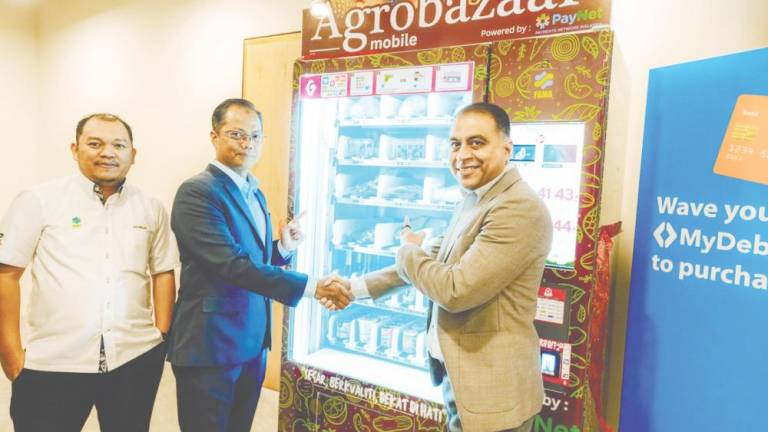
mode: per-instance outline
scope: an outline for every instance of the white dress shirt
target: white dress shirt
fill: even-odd
[[[477,208],[476,205],[482,198],[512,167],[509,163],[501,174],[484,185],[474,190],[461,189],[464,199],[455,213],[446,233],[447,239],[446,245],[452,245],[466,226],[472,219]],[[427,348],[431,357],[444,362],[444,359],[438,338],[436,328],[438,316],[438,304],[433,302],[431,320],[427,332]],[[351,278],[351,290],[355,299],[368,298],[370,294],[364,279],[361,277]],[[406,283],[411,283],[401,264],[397,261],[396,266],[398,274]]]
[[[103,336],[106,359],[109,370],[113,370],[158,345],[163,340],[160,331],[154,326],[150,276],[172,270],[178,265],[178,251],[170,230],[168,215],[159,201],[126,184],[121,191],[112,195],[102,204],[90,180],[79,174],[74,176],[52,181],[23,192],[15,199],[0,225],[0,263],[23,268],[29,267],[31,279],[28,321],[29,332],[25,345],[25,368],[44,371],[97,373],[99,366],[100,343]]]
[[[264,243],[266,236],[266,216],[260,205],[257,200],[255,194],[258,189],[259,182],[257,178],[249,173],[244,177],[219,161],[215,159],[212,164],[226,174],[237,186],[250,209],[257,226],[257,231]],[[314,298],[316,289],[317,279],[309,275],[303,295],[303,297]],[[281,241],[277,241],[277,245],[278,251],[285,260],[294,252],[284,248]]]

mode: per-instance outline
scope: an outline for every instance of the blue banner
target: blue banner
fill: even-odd
[[[768,48],[657,69],[650,71],[630,295],[620,423],[620,432],[678,431],[749,431],[768,430],[768,420],[764,411],[768,406],[768,189],[765,179],[768,169]]]

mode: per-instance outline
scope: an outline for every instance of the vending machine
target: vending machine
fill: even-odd
[[[403,218],[408,216],[414,229],[433,237],[443,233],[462,194],[448,169],[449,133],[453,115],[461,108],[483,98],[486,85],[485,71],[489,44],[399,54],[296,63],[292,185],[293,212],[309,211],[313,221],[294,260],[297,270],[318,276],[336,273],[345,277],[357,276],[394,264]],[[382,299],[357,301],[341,312],[328,312],[316,302],[304,301],[287,316],[285,331],[285,348],[280,395],[280,430],[376,430],[380,431],[441,430],[444,424],[440,389],[430,384],[426,351],[426,322],[428,299],[412,287],[406,287]]]
[[[542,378],[547,389],[544,408],[533,429],[547,431],[559,426],[589,431],[584,412],[595,408],[587,384],[590,303],[592,290],[610,58],[611,32],[597,32],[399,53],[296,62],[294,70],[294,94],[290,213],[309,212],[312,220],[294,263],[297,270],[320,277],[334,272],[348,278],[393,265],[403,219],[407,215],[413,228],[431,237],[441,235],[462,195],[448,168],[448,140],[453,114],[474,101],[492,101],[510,112],[513,147],[511,161],[547,204],[553,219],[554,241],[539,293],[536,323],[540,335]],[[304,299],[284,320],[279,429],[283,431],[443,431],[445,426],[441,391],[429,381],[425,338],[428,301],[417,289],[408,286],[382,299],[357,301],[341,312],[327,312],[316,302]]]

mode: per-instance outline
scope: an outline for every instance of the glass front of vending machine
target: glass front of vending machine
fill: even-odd
[[[305,241],[297,252],[296,270],[316,276],[323,276],[334,272],[345,277],[359,276],[394,264],[404,217],[409,217],[412,227],[427,234],[426,242],[444,232],[461,194],[448,168],[448,139],[452,118],[456,111],[472,102],[473,62],[308,75],[301,76],[296,134],[294,213],[308,211]],[[425,340],[428,299],[412,287],[404,287],[382,298],[359,300],[343,311],[328,312],[315,302],[305,300],[293,312],[289,320],[288,360],[389,388],[427,400],[442,401],[440,391],[429,382]]]

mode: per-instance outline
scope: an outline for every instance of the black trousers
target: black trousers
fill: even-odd
[[[148,431],[154,402],[164,365],[165,347],[163,343],[125,364],[107,373],[83,373],[49,372],[24,369],[13,382],[10,409],[15,432],[80,432],[93,407],[96,406],[101,432],[133,432]]]
[[[173,371],[176,379],[179,426],[182,432],[250,432],[264,379],[268,350],[264,349],[259,356],[242,364],[208,367],[180,366],[173,365]]]

